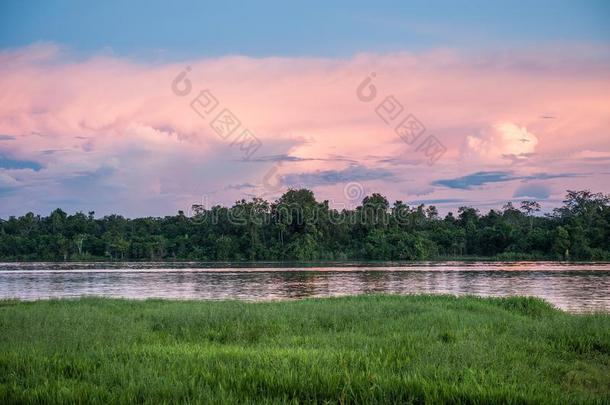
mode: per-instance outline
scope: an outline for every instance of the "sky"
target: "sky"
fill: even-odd
[[[44,215],[58,207],[70,212],[116,213],[131,217],[173,215],[180,209],[188,213],[192,204],[229,205],[239,199],[257,197],[274,200],[289,188],[306,187],[335,208],[352,208],[373,191],[410,204],[435,204],[443,213],[467,205],[486,210],[526,199],[539,201],[546,212],[560,204],[568,188],[610,193],[610,1],[537,1],[530,4],[503,1],[299,2],[239,2],[81,1],[3,1],[0,5],[0,218],[32,212]]]

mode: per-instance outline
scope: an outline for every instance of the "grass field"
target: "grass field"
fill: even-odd
[[[557,310],[541,301],[529,298],[485,299],[472,297],[426,296],[369,296],[260,303],[235,302],[133,301],[94,298],[30,302],[0,301],[0,403],[151,403],[182,402],[225,403],[282,403],[286,402],[345,403],[610,403],[610,315],[570,315]]]

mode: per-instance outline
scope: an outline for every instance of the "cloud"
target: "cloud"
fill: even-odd
[[[181,63],[150,63],[103,54],[75,57],[54,44],[41,44],[0,54],[0,135],[0,150],[6,166],[26,168],[6,169],[19,186],[0,200],[0,217],[26,211],[49,212],[56,201],[73,201],[69,206],[128,215],[161,215],[187,209],[192,203],[213,192],[219,203],[231,203],[252,191],[259,192],[270,169],[283,185],[308,184],[323,198],[336,199],[343,195],[342,181],[371,181],[371,191],[378,191],[393,199],[414,199],[418,193],[432,199],[466,198],[472,202],[511,199],[515,189],[510,180],[548,182],[554,194],[569,186],[603,190],[610,179],[606,175],[567,177],[566,173],[593,173],[593,161],[602,166],[606,155],[585,152],[577,159],[567,159],[575,151],[609,151],[610,139],[607,135],[609,63],[579,59],[565,49],[560,57],[545,52],[472,55],[443,50],[358,55],[344,59],[275,57],[257,58],[239,56],[197,58]],[[418,142],[407,144],[394,131],[398,121],[412,113],[426,126],[426,135],[436,135],[448,149],[436,164],[428,167],[424,153],[417,150]],[[232,111],[241,124],[234,134],[223,138],[212,129],[211,122],[224,107]],[[378,105],[390,94],[403,105],[402,115],[387,124],[378,116]],[[192,101],[207,88],[219,102],[216,110],[204,118],[192,109]],[[249,161],[243,160],[244,150],[235,140],[244,128],[253,132],[262,144]],[[373,82],[378,96],[371,102],[362,102],[356,95],[357,86],[372,72],[377,72]],[[192,87],[189,94],[181,97],[172,92],[172,81],[189,66],[188,79]],[[86,173],[93,177],[85,193],[75,182],[87,182]],[[491,182],[499,186],[479,191]],[[551,112],[555,119],[540,119]],[[470,179],[464,173],[480,174]],[[229,187],[249,184],[256,187]]]
[[[230,190],[240,190],[256,188],[256,185],[249,183],[243,183],[241,184],[230,185],[225,188],[227,189]]]
[[[538,138],[524,127],[511,122],[500,122],[483,131],[477,135],[470,135],[466,137],[466,154],[470,159],[473,155],[484,160],[494,160],[501,159],[505,157],[522,158],[526,158],[530,154],[534,153],[538,142]]]
[[[333,170],[317,171],[309,173],[288,174],[282,177],[282,183],[288,186],[294,185],[305,186],[310,186],[329,185],[350,182],[359,182],[377,180],[386,180],[394,177],[393,173],[385,169],[375,168],[369,168],[359,165],[351,165],[343,170]]]
[[[100,183],[111,178],[116,172],[115,168],[107,166],[103,166],[92,171],[87,171],[74,173],[74,176],[61,179],[59,184],[72,188],[82,190],[86,188],[93,189],[97,186],[100,186]]]
[[[544,180],[564,178],[582,177],[586,175],[582,173],[557,173],[553,174],[549,173],[533,173],[535,174],[519,177],[525,181],[534,180]]]
[[[437,186],[441,186],[454,189],[458,189],[469,190],[478,186],[483,186],[490,183],[497,183],[508,182],[516,180],[521,180],[525,182],[532,180],[545,180],[562,178],[577,177],[582,176],[582,174],[576,173],[559,173],[555,174],[543,173],[535,173],[531,175],[516,175],[510,171],[493,171],[485,172],[483,171],[456,178],[435,180],[430,184]]]
[[[36,171],[41,171],[42,165],[37,162],[28,160],[23,160],[11,158],[5,155],[0,153],[0,169],[30,169]]]
[[[350,159],[342,156],[332,155],[326,158],[299,157],[286,154],[279,155],[260,156],[260,157],[247,160],[250,162],[307,162],[311,161],[342,162],[348,162],[355,163],[354,159]]]
[[[292,156],[285,154],[280,155],[262,156],[261,157],[250,159],[250,161],[257,162],[298,162],[315,160],[315,159],[296,157],[298,156]]]
[[[446,199],[431,199],[413,200],[406,202],[410,205],[418,205],[422,204],[426,205],[443,204],[462,204],[468,202],[468,200],[462,199],[448,198],[444,198]]]
[[[519,178],[514,176],[511,172],[494,171],[490,172],[478,172],[468,175],[451,179],[443,179],[434,181],[430,184],[438,186],[442,186],[455,189],[462,189],[467,190],[477,186],[482,186],[491,183],[505,182],[515,180]]]
[[[0,172],[0,187],[5,188],[11,188],[16,186],[19,184],[17,180],[13,177],[8,174],[1,171]]]
[[[587,150],[584,150],[571,154],[570,159],[577,159],[585,161],[606,161],[610,160],[610,151],[599,151]]]
[[[514,192],[513,197],[526,197],[538,199],[546,199],[550,196],[551,192],[550,188],[544,184],[534,183],[527,183],[519,186]]]

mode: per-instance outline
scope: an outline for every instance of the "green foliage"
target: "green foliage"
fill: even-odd
[[[311,190],[289,190],[273,203],[257,198],[237,201],[232,207],[213,206],[209,208],[199,205],[193,206],[194,216],[188,217],[181,211],[175,217],[126,219],[117,214],[95,219],[94,213],[69,215],[58,208],[47,217],[32,214],[0,220],[0,260],[33,260],[46,261],[91,260],[143,261],[180,260],[254,261],[261,260],[425,260],[464,256],[492,257],[509,260],[525,259],[610,260],[610,199],[603,194],[586,191],[568,191],[564,205],[549,215],[539,216],[540,205],[534,201],[522,201],[519,209],[509,202],[500,210],[491,210],[483,215],[473,207],[460,207],[456,215],[448,213],[443,219],[434,205],[410,207],[399,200],[392,204],[383,196],[376,193],[364,198],[361,205],[352,210],[338,210],[330,208],[328,201],[318,202]]]
[[[499,298],[370,295],[354,297],[259,303],[199,301],[136,301],[93,298],[29,302],[0,301],[0,404],[35,403],[321,403],[416,403],[601,404],[610,401],[610,316],[606,314],[569,315],[538,299],[521,297]]]

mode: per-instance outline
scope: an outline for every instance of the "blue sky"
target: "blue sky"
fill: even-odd
[[[159,1],[24,1],[4,0],[0,6],[0,47],[7,48],[26,46],[39,41],[55,42],[85,54],[105,50],[123,56],[160,60],[194,57],[210,57],[231,54],[255,56],[305,56],[344,57],[361,52],[385,52],[447,47],[466,49],[532,47],[555,42],[607,43],[610,37],[610,1],[538,1],[526,2],[504,1],[375,1],[312,1],[302,2],[268,1],[247,2]]]

